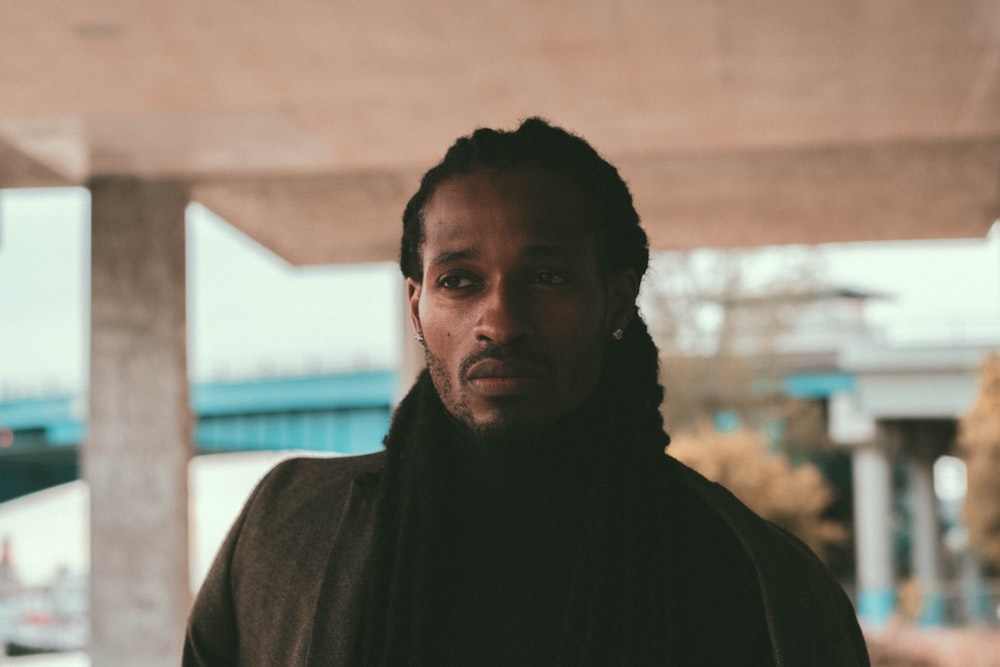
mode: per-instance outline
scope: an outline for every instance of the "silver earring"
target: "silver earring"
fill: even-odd
[[[423,344],[425,340],[424,335],[423,333],[418,331],[414,335],[414,339],[419,343]]]
[[[612,337],[617,341],[621,341],[624,335],[624,332],[622,328],[619,328],[612,332]]]

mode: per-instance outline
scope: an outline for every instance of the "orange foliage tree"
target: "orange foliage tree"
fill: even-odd
[[[969,412],[959,422],[959,446],[967,465],[968,486],[963,508],[963,517],[968,530],[970,544],[974,546],[985,560],[996,567],[1000,567],[1000,354],[991,354],[985,361],[980,371],[980,385],[977,397]]]
[[[787,456],[770,451],[765,435],[742,428],[730,433],[718,433],[710,425],[702,424],[699,428],[679,434],[668,448],[668,453],[713,481],[720,483],[761,516],[774,522],[798,537],[822,558],[826,557],[828,548],[846,541],[847,533],[841,524],[823,518],[823,513],[833,500],[833,493],[816,466],[806,463],[792,466]]]

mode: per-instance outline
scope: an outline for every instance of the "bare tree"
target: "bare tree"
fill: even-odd
[[[662,378],[667,394],[663,413],[669,430],[676,432],[690,430],[724,410],[738,415],[741,423],[759,427],[771,419],[794,413],[781,390],[781,339],[794,325],[797,313],[821,283],[821,264],[814,249],[800,249],[786,254],[780,262],[762,251],[710,251],[664,253],[656,258],[649,288],[643,297],[650,325],[662,353]]]

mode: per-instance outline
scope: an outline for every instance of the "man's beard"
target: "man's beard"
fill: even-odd
[[[461,393],[456,391],[444,362],[425,347],[425,361],[434,386],[446,411],[464,426],[477,438],[485,442],[499,442],[532,435],[530,431],[519,429],[516,424],[500,416],[490,420],[477,420],[471,409]],[[467,359],[460,368],[464,369],[477,359]],[[464,370],[459,370],[460,377]]]

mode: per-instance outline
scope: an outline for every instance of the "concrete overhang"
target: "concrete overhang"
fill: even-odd
[[[629,179],[656,248],[982,236],[1000,215],[1000,3],[989,0],[685,2],[505,2],[247,2],[38,0],[0,5],[0,188],[81,184],[108,174],[180,180],[190,184],[192,197],[294,264],[393,259],[402,207],[420,175],[455,137],[483,124],[509,127],[525,116],[540,114],[589,138]]]
[[[990,349],[984,345],[965,344],[902,348],[861,344],[847,347],[838,355],[839,368],[853,375],[856,381],[855,393],[857,405],[871,419],[956,419],[968,412],[975,398],[979,379],[979,370]]]
[[[953,372],[976,374],[992,347],[986,344],[950,344],[944,345],[899,347],[873,344],[858,344],[845,346],[838,355],[838,368],[856,375],[888,373],[920,373]]]

